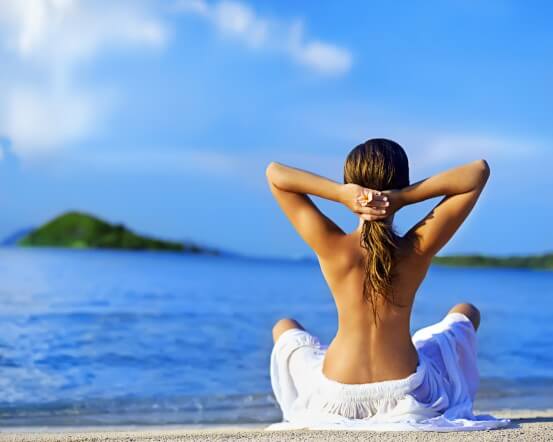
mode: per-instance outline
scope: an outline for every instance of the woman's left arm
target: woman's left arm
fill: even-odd
[[[378,192],[353,184],[342,185],[334,181],[306,171],[273,162],[267,168],[266,173],[271,191],[281,208],[289,219],[298,233],[315,252],[319,256],[323,258],[328,256],[335,255],[337,242],[344,236],[344,232],[331,220],[320,211],[307,195],[313,195],[344,204],[357,215],[369,221],[385,218],[386,196]]]

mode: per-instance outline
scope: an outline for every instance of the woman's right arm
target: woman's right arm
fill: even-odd
[[[396,207],[396,211],[400,207],[440,196],[445,196],[438,205],[406,234],[413,240],[415,252],[430,259],[448,242],[469,214],[477,201],[490,175],[490,169],[486,160],[479,160],[443,172],[402,189],[397,192],[393,191],[390,200],[392,205]]]

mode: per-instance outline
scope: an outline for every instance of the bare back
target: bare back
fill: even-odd
[[[323,369],[325,376],[340,382],[350,384],[365,383],[403,378],[414,372],[418,362],[417,353],[410,338],[410,317],[415,295],[427,272],[429,262],[413,252],[410,241],[404,239],[397,254],[397,261],[392,284],[395,302],[399,305],[393,305],[383,300],[377,304],[378,316],[378,325],[376,327],[372,307],[363,297],[363,289],[365,270],[365,250],[360,246],[359,231],[344,236],[342,248],[346,251],[342,260],[320,260],[321,269],[334,298],[338,314],[338,330],[326,353]]]

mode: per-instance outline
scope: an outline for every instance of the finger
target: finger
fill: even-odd
[[[356,200],[360,200],[365,201],[368,199],[368,196],[364,193],[361,194],[356,197]]]
[[[383,192],[379,192],[373,196],[373,201],[386,201],[388,200],[388,196],[387,195],[382,193]]]
[[[369,201],[365,199],[361,198],[359,198],[355,201],[354,205],[356,209],[366,207],[370,205]]]
[[[374,208],[384,208],[389,207],[390,203],[388,201],[376,200],[374,201],[373,201],[367,206]]]
[[[353,206],[353,211],[358,214],[366,213],[370,208],[366,204],[362,203],[355,203]]]
[[[363,207],[357,212],[360,214],[372,215],[377,216],[385,216],[387,215],[387,211],[385,209],[369,207]]]
[[[373,197],[374,197],[373,192],[371,189],[365,188],[361,191],[363,192],[362,198],[368,202],[372,201]]]
[[[379,192],[370,190],[371,189],[363,189],[363,193],[356,198],[356,200],[362,203],[370,203],[373,201],[384,201],[383,197]]]
[[[359,217],[365,221],[374,221],[381,220],[386,218],[386,216],[378,215],[373,215],[363,214]]]
[[[361,195],[356,198],[356,202],[363,206],[386,207],[379,203],[388,201],[388,196],[379,191],[376,191],[368,189],[363,189],[363,195]],[[377,203],[379,204],[374,204]]]

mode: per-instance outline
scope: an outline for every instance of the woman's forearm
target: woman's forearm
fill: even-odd
[[[489,166],[485,160],[478,160],[443,172],[409,186],[401,190],[401,198],[403,206],[416,203],[432,198],[440,196],[447,196],[469,192],[485,185],[490,173]]]
[[[272,161],[267,168],[266,173],[268,179],[274,186],[281,190],[290,192],[314,195],[326,199],[340,202],[341,194],[340,190],[342,186],[336,182],[318,175],[303,170],[280,164]]]

